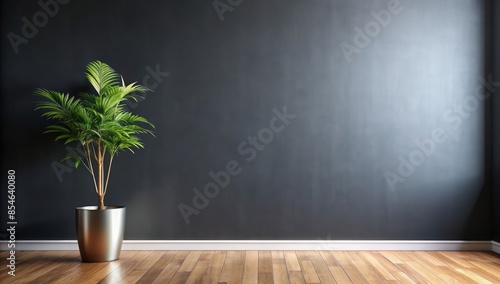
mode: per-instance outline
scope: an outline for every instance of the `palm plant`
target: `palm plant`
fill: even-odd
[[[45,99],[37,103],[36,109],[43,110],[42,117],[56,121],[53,125],[48,126],[45,133],[53,133],[57,134],[55,141],[63,140],[65,144],[80,144],[82,148],[66,156],[64,160],[69,159],[74,161],[76,168],[82,163],[90,173],[99,199],[98,209],[104,209],[104,198],[107,191],[113,159],[117,153],[123,150],[128,150],[132,152],[134,148],[143,148],[144,146],[138,135],[143,134],[154,135],[152,131],[140,125],[148,125],[154,129],[154,125],[144,118],[127,111],[124,107],[127,100],[131,99],[137,101],[141,94],[151,90],[140,85],[133,83],[126,85],[120,75],[108,65],[99,61],[95,61],[87,64],[85,76],[97,93],[82,93],[79,98],[58,92],[44,89],[36,89],[34,94]]]

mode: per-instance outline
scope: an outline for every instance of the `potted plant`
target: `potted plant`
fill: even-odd
[[[125,224],[125,206],[105,206],[104,199],[107,192],[111,169],[114,157],[121,151],[126,150],[133,152],[133,148],[144,148],[138,134],[145,134],[154,135],[152,131],[146,127],[155,127],[149,121],[142,117],[131,113],[125,109],[125,102],[130,99],[137,101],[141,94],[150,90],[135,83],[126,85],[118,73],[108,65],[99,61],[94,61],[87,65],[85,76],[97,93],[83,93],[78,98],[71,95],[44,89],[36,89],[34,94],[43,98],[37,105],[36,109],[43,111],[42,117],[55,121],[53,125],[47,127],[46,133],[53,133],[57,134],[55,141],[63,140],[65,144],[76,144],[79,148],[72,154],[68,154],[65,159],[73,160],[76,168],[81,164],[90,172],[98,199],[98,206],[86,206],[76,208],[76,224],[78,243],[82,260],[90,262],[101,261],[111,261],[118,258],[121,250]]]

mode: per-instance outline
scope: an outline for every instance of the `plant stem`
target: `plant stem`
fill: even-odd
[[[101,142],[100,138],[97,142],[97,148],[98,152],[97,156],[98,160],[97,159],[98,167],[98,189],[99,205],[98,209],[103,211],[104,207],[104,202],[103,181],[103,160],[101,148]]]
[[[88,142],[85,146],[86,158],[88,162],[89,168],[89,170],[92,176],[95,188],[97,194],[99,194],[98,191],[98,187],[96,182],[95,175],[93,168],[93,164],[92,162],[90,148]]]
[[[98,210],[103,210],[105,209],[104,202],[104,195],[100,195],[99,198],[99,203]]]
[[[104,194],[106,194],[109,180],[111,168],[114,156],[110,154],[110,160],[109,162],[107,175],[106,179],[106,183],[104,189]]]

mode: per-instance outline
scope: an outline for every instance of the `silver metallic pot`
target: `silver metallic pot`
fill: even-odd
[[[121,251],[125,227],[125,220],[126,206],[105,206],[105,210],[98,210],[96,206],[76,207],[76,226],[78,243],[81,257],[83,262],[95,262],[110,261],[118,259]]]

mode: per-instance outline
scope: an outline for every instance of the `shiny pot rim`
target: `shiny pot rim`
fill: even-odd
[[[126,207],[126,206],[108,205],[109,206],[105,206],[104,209],[100,210],[98,208],[98,206],[83,206],[77,207],[74,209],[78,210],[95,211],[114,210],[121,209],[125,209]]]

